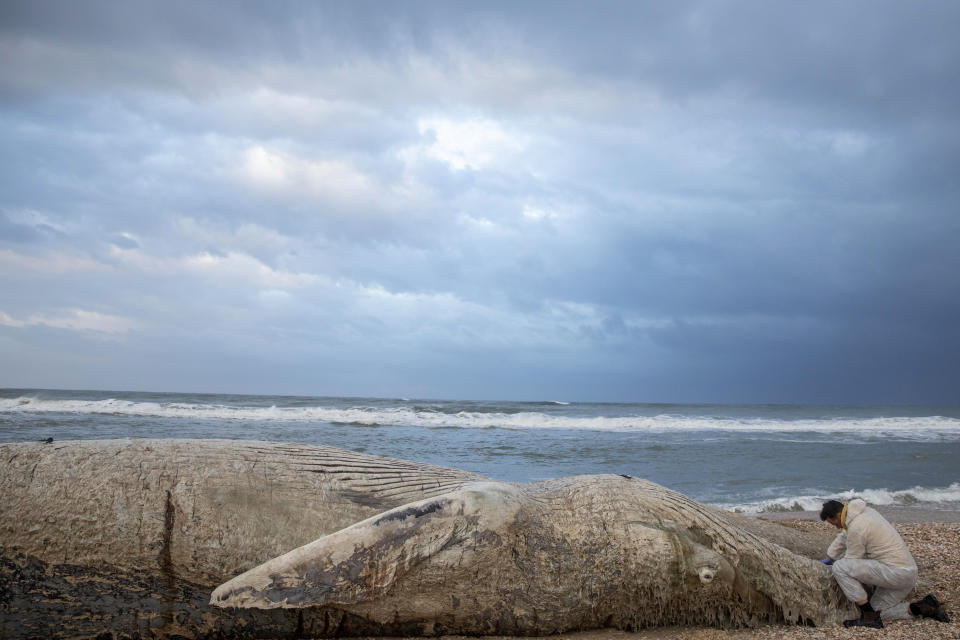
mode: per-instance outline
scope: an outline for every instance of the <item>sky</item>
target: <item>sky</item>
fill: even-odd
[[[765,2],[185,2],[4,0],[0,10],[0,387],[519,400],[772,403],[960,404],[960,38],[960,2]]]

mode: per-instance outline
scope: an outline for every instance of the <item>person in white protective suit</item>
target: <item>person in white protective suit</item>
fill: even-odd
[[[829,547],[824,563],[832,566],[833,575],[846,596],[857,605],[861,613],[860,618],[844,621],[846,627],[860,626],[883,628],[883,620],[909,619],[913,616],[929,617],[945,622],[950,620],[933,593],[920,600],[909,604],[904,600],[917,582],[917,566],[908,548],[894,527],[881,515],[860,499],[854,499],[845,504],[835,500],[825,501],[819,517],[841,530]],[[866,586],[874,586],[873,595],[868,598]]]

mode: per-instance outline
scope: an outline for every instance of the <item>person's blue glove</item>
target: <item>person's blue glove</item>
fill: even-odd
[[[832,565],[834,562],[833,558],[827,557],[823,559],[822,558],[821,562],[826,565]]]

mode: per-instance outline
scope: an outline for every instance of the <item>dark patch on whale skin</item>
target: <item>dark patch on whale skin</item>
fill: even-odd
[[[343,496],[352,502],[360,506],[376,508],[381,510],[385,510],[394,507],[395,503],[384,499],[374,492],[367,492],[344,489],[342,490]],[[324,471],[313,471],[313,473],[327,473]]]
[[[305,584],[299,587],[279,586],[269,588],[263,591],[260,595],[272,602],[281,603],[285,602],[289,605],[298,605],[308,601],[313,602],[320,601],[322,595],[332,590],[332,586],[325,584]]]
[[[410,517],[419,518],[443,509],[451,501],[447,500],[436,500],[422,506],[415,506],[400,510],[393,511],[375,521],[372,526],[379,526],[387,522],[395,520],[402,520]]]
[[[243,586],[243,587],[231,590],[230,591],[220,595],[218,599],[222,602],[233,596],[244,593],[249,592],[255,591],[255,588],[251,586]]]
[[[321,602],[326,594],[333,589],[332,582],[334,576],[332,572],[311,571],[299,585],[290,585],[282,575],[272,575],[270,585],[258,593],[254,587],[250,586],[235,590],[221,596],[221,601],[233,595],[248,591],[275,603],[286,603],[290,605],[297,605],[307,601]]]
[[[159,562],[162,573],[171,580],[174,576],[171,549],[171,545],[175,521],[175,508],[172,501],[171,490],[166,492],[166,501],[164,515],[164,525],[162,536],[161,550],[159,556]]]
[[[164,516],[164,525],[162,533],[162,540],[159,558],[160,571],[164,581],[164,599],[165,606],[159,617],[150,625],[165,628],[173,622],[175,613],[173,604],[175,600],[176,586],[176,575],[172,558],[172,543],[175,524],[176,508],[173,502],[171,491],[167,489]]]

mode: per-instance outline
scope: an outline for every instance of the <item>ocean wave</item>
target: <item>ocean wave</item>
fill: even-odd
[[[56,413],[269,422],[274,421],[299,422],[319,422],[361,426],[393,426],[435,428],[557,429],[640,432],[684,431],[801,432],[816,432],[828,434],[893,435],[907,438],[960,437],[960,418],[938,416],[853,418],[795,419],[752,418],[672,414],[611,416],[595,415],[570,415],[560,403],[554,412],[521,410],[497,411],[456,410],[445,404],[382,406],[252,406],[179,402],[148,402],[113,398],[92,400],[21,397],[0,399],[0,413]]]
[[[720,508],[746,513],[755,514],[800,511],[819,511],[826,500],[833,499],[844,501],[859,498],[872,505],[883,506],[929,506],[944,505],[948,503],[960,503],[960,483],[953,483],[947,487],[937,488],[915,487],[904,490],[891,491],[886,489],[877,489],[849,490],[838,492],[827,492],[817,495],[806,495],[742,503],[717,504]]]

